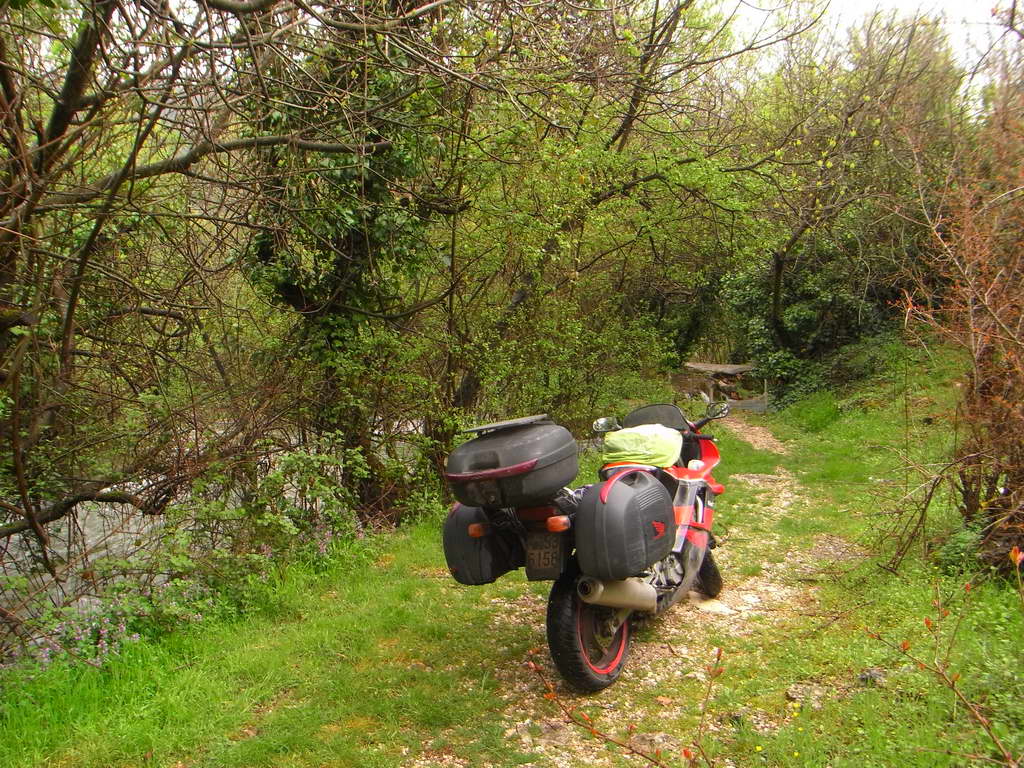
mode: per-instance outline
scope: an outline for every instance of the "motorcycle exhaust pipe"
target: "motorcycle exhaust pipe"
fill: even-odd
[[[616,581],[604,581],[588,576],[582,576],[577,583],[577,593],[583,601],[592,604],[615,608],[623,608],[641,611],[655,612],[657,607],[657,593],[654,587],[637,577]]]

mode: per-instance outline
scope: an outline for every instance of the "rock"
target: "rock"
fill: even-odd
[[[571,739],[572,733],[568,725],[562,722],[554,721],[543,721],[540,726],[541,733],[535,740],[541,743],[552,745],[565,746]]]
[[[637,733],[631,738],[631,743],[634,747],[647,753],[653,755],[660,750],[663,755],[671,755],[679,752],[681,748],[680,742],[668,734],[659,732],[653,733]]]
[[[727,713],[725,720],[733,726],[738,728],[743,726],[746,722],[747,718],[747,712],[744,710],[738,710],[733,712]]]
[[[697,600],[693,602],[699,610],[703,612],[721,615],[732,615],[737,612],[722,601],[715,599],[708,599],[704,600]]]
[[[865,669],[858,674],[858,681],[865,686],[879,686],[885,683],[886,673],[883,669],[876,667],[871,667]]]
[[[812,710],[817,710],[821,709],[823,701],[828,697],[828,691],[824,686],[811,682],[803,682],[799,683],[795,683],[788,688],[785,694],[787,700],[808,705]]]

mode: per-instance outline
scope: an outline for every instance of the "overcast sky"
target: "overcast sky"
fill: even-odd
[[[831,24],[845,27],[858,22],[865,16],[875,10],[890,11],[895,10],[904,15],[911,16],[918,12],[932,16],[941,14],[945,16],[951,44],[960,59],[965,63],[972,62],[976,57],[978,48],[983,48],[995,29],[991,12],[994,5],[1008,6],[1010,0],[931,0],[927,2],[920,0],[830,0],[824,21]],[[738,13],[753,20],[763,16],[759,11],[767,11],[782,5],[782,0],[723,0],[723,7],[739,4]]]
[[[964,48],[983,44],[993,30],[992,6],[999,4],[994,0],[932,0],[926,3],[919,0],[832,0],[828,12],[830,16],[846,24],[855,22],[875,9],[889,10],[894,9],[911,16],[918,11],[930,15],[943,14],[946,18],[951,42],[960,55],[970,55]]]

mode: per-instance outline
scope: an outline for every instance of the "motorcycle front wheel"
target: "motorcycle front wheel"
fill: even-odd
[[[552,658],[558,671],[570,686],[584,693],[593,693],[608,687],[617,680],[626,661],[630,640],[630,629],[628,619],[614,629],[616,610],[583,602],[576,592],[577,573],[571,568],[554,582],[548,601],[547,620],[547,639]]]
[[[698,572],[697,588],[707,596],[711,598],[717,598],[721,592],[723,587],[723,581],[721,573],[711,551],[707,550]]]

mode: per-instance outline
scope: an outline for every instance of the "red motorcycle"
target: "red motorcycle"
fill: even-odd
[[[616,682],[627,659],[633,617],[661,614],[696,588],[713,597],[721,591],[723,581],[711,551],[715,497],[725,490],[711,475],[721,457],[712,437],[699,431],[708,422],[728,415],[727,403],[710,403],[704,417],[691,423],[674,404],[655,404],[636,409],[626,416],[621,426],[612,418],[597,419],[593,429],[636,449],[623,452],[600,470],[598,482],[573,491],[565,488],[578,474],[578,446],[568,431],[542,415],[485,425],[467,431],[476,435],[449,455],[445,476],[457,500],[443,525],[443,545],[450,572],[463,585],[489,584],[507,572],[524,566],[528,580],[553,580],[547,611],[547,640],[555,667],[571,686],[583,692],[596,692]]]

